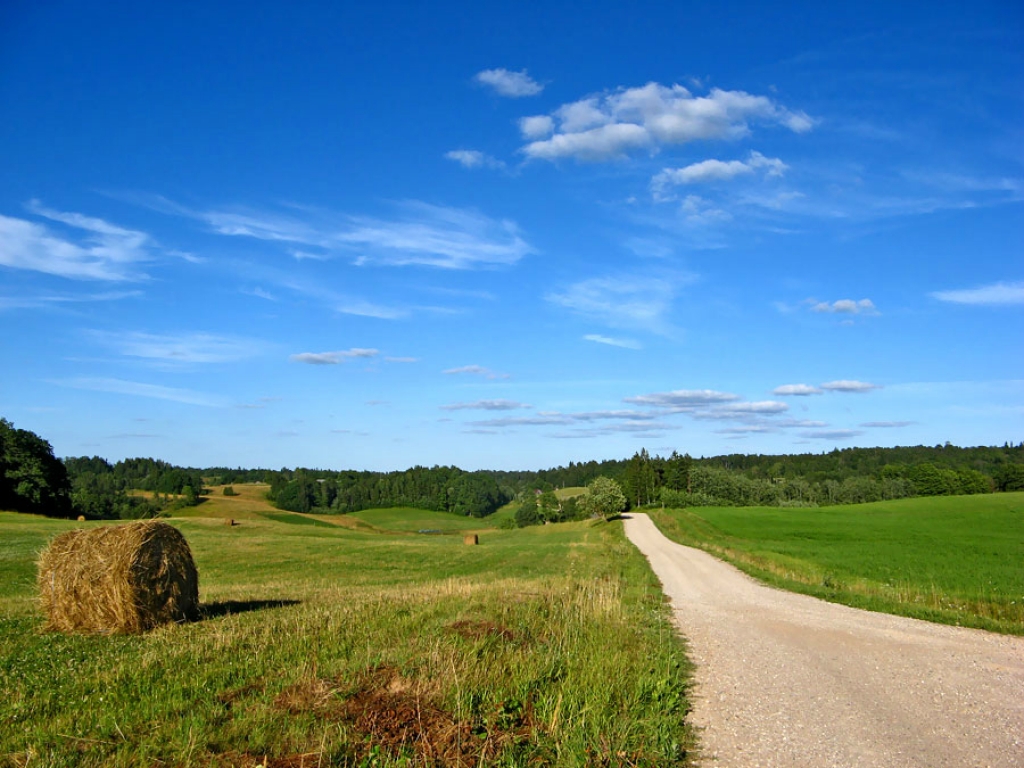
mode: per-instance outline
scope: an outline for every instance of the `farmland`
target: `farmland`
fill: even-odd
[[[249,504],[242,498],[217,496],[170,522],[186,534],[199,570],[203,620],[135,636],[68,636],[44,633],[35,602],[35,555],[55,533],[85,524],[0,512],[0,723],[0,765],[351,765],[511,765],[684,764],[693,740],[684,723],[688,670],[683,647],[669,624],[660,590],[640,555],[624,541],[618,524],[571,523],[520,530],[485,529],[487,522],[416,510],[384,510],[324,519],[263,508],[255,491]],[[465,546],[460,534],[470,522],[480,534],[480,546]],[[454,535],[418,535],[417,530],[449,532]]]
[[[701,547],[728,560],[754,576],[786,588],[858,607],[1014,634],[1024,634],[1024,492],[989,495],[909,499],[852,506],[816,508],[709,507],[686,510],[652,510],[651,515],[666,535],[681,543]]]

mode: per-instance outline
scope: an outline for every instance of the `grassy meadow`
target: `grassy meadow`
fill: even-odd
[[[266,505],[257,487],[235,486],[238,498],[212,493],[207,502],[169,521],[187,536],[199,571],[203,620],[164,627],[143,636],[67,636],[45,632],[35,602],[35,557],[51,537],[69,528],[95,525],[0,512],[0,766],[11,766],[535,766],[663,766],[684,765],[694,737],[684,726],[688,669],[683,646],[670,625],[660,589],[642,557],[624,540],[619,523],[551,525],[520,530],[485,529],[487,522],[416,510],[381,510],[330,518],[279,512]],[[465,546],[460,534],[468,527],[481,536],[479,546]],[[454,535],[418,535],[419,530],[445,531]]]
[[[860,505],[817,508],[697,508],[689,510],[651,510],[651,516],[666,535],[681,543],[699,547],[728,560],[749,573],[775,585],[857,607],[1012,634],[1024,634],[1024,492],[970,496],[917,498]]]

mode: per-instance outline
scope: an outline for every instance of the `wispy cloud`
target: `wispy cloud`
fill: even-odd
[[[474,76],[474,82],[491,88],[499,95],[511,98],[518,98],[536,95],[542,92],[544,86],[537,82],[527,74],[526,69],[516,72],[502,68],[482,70]]]
[[[74,378],[59,380],[50,380],[50,383],[70,388],[128,395],[183,403],[208,407],[225,407],[227,404],[221,397],[192,390],[110,378]]]
[[[142,296],[143,291],[134,290],[130,291],[118,291],[83,294],[44,294],[33,296],[0,296],[0,311],[8,309],[25,309],[50,308],[83,303],[115,301]]]
[[[670,199],[669,191],[672,187],[683,185],[704,184],[722,181],[729,181],[741,176],[751,176],[760,171],[766,177],[781,177],[788,167],[781,159],[767,157],[754,150],[745,161],[738,160],[724,161],[716,159],[709,159],[680,168],[666,168],[652,178],[651,187],[655,199],[661,200]]]
[[[588,334],[583,336],[584,340],[610,346],[636,350],[642,348],[639,342],[629,339],[614,338],[597,334]]]
[[[864,393],[882,388],[880,385],[853,380],[838,380],[821,384],[821,389],[834,392],[855,393]]]
[[[624,398],[624,402],[641,405],[685,411],[737,401],[741,399],[738,395],[712,390],[706,389],[702,390],[676,390],[668,392],[661,392]]]
[[[801,433],[801,437],[820,440],[832,440],[843,441],[852,439],[863,434],[863,432],[858,430],[844,429],[831,430],[811,431]]]
[[[511,376],[506,373],[497,373],[488,368],[474,364],[444,370],[443,373],[447,375],[458,375],[462,374],[477,375],[489,379],[507,379]]]
[[[775,388],[771,393],[777,396],[806,396],[822,394],[824,390],[818,387],[805,384],[787,384]]]
[[[520,402],[501,399],[493,400],[480,400],[473,402],[461,402],[440,406],[441,410],[449,411],[466,410],[505,411],[533,408],[530,404],[525,404]]]
[[[693,280],[688,276],[669,277],[642,275],[618,275],[586,279],[545,295],[547,302],[566,308],[585,318],[616,328],[627,328],[662,334],[671,334],[675,330],[670,319],[674,299],[679,287]]]
[[[233,362],[252,358],[263,352],[265,344],[261,341],[239,337],[200,333],[189,333],[177,335],[136,332],[113,332],[93,330],[87,332],[89,338],[123,356],[137,358],[162,365],[183,365]]]
[[[283,243],[288,254],[319,258],[346,255],[357,265],[405,266],[412,265],[451,269],[467,269],[513,265],[532,251],[513,221],[494,219],[474,210],[434,205],[417,201],[407,201],[396,205],[397,215],[388,218],[357,214],[341,214],[294,206],[290,214],[244,209],[193,210],[159,197],[139,197],[137,201],[157,210],[203,221],[217,234]],[[320,249],[313,255],[294,249],[296,245]]]
[[[103,220],[77,213],[66,213],[47,208],[37,201],[31,201],[27,206],[29,211],[37,216],[64,226],[59,230],[51,225],[0,215],[0,266],[40,272],[75,280],[135,281],[147,279],[140,267],[153,259],[153,242],[146,233],[117,226]]]
[[[975,288],[938,291],[930,294],[933,298],[946,302],[969,305],[987,306],[1024,305],[1024,280],[1015,282],[1000,282]]]
[[[910,421],[872,421],[863,423],[858,426],[865,428],[879,428],[883,429],[894,428],[902,428],[913,425],[917,422]]]
[[[290,361],[312,365],[336,365],[354,359],[363,359],[376,357],[380,352],[376,349],[353,348],[348,350],[314,353],[310,352],[295,354],[290,357]]]
[[[814,300],[808,300],[807,303],[812,311],[818,313],[824,313],[874,316],[880,314],[872,301],[866,298],[861,300],[843,299],[832,302],[818,302]]]
[[[805,132],[813,127],[814,121],[804,113],[790,111],[768,98],[739,91],[712,90],[705,96],[696,96],[681,85],[665,86],[652,82],[642,87],[622,88],[562,105],[550,115],[551,135],[531,141],[522,150],[528,158],[554,160],[570,157],[581,161],[605,161],[624,157],[636,151],[656,152],[661,145],[681,144],[697,140],[736,139],[750,134],[750,123],[759,122],[782,125],[796,132]],[[529,123],[520,123],[529,126],[528,138],[543,135],[538,115]]]
[[[505,169],[506,163],[479,150],[458,149],[446,152],[444,156],[448,159],[458,163],[468,169],[484,168],[497,169]]]

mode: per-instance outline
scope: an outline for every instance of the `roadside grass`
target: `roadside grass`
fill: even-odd
[[[0,767],[13,766],[354,766],[684,766],[695,737],[684,725],[689,667],[656,579],[639,553],[625,541],[620,524],[566,524],[489,532],[479,546],[465,546],[457,536],[392,535],[257,516],[231,527],[218,518],[171,518],[188,539],[199,570],[204,620],[159,629],[143,636],[68,636],[43,632],[35,601],[35,557],[53,535],[68,529],[95,525],[0,512]]]
[[[868,504],[807,509],[791,508],[696,508],[689,510],[649,510],[652,517],[668,538],[714,553],[767,583],[857,607],[1010,634],[1024,635],[1024,492],[970,496],[918,498]]]

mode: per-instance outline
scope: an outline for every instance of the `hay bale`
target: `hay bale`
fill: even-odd
[[[141,633],[161,624],[195,619],[198,615],[198,575],[188,543],[179,531],[164,522],[144,521],[129,524],[69,531],[57,536],[40,556],[38,563],[38,583],[41,607],[48,620],[47,628],[54,631],[101,633]]]
[[[80,522],[84,522],[86,519],[84,515],[80,515],[77,517],[77,521]]]
[[[469,534],[464,536],[464,545],[477,545],[479,542],[478,535],[474,534]]]

